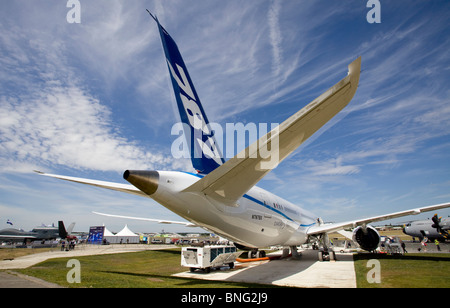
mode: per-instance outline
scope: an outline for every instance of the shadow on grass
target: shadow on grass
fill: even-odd
[[[170,249],[154,250],[150,250],[153,252],[160,252],[164,253],[171,254],[175,255],[180,256],[181,249],[172,249],[174,248]]]
[[[376,254],[372,254],[367,253],[367,254],[354,254],[354,260],[367,260],[371,259],[388,260],[400,260],[423,261],[450,261],[450,254],[445,253],[441,254],[435,253],[427,254],[429,253],[418,253],[399,255]]]
[[[229,287],[254,288],[279,288],[278,286],[266,285],[263,284],[245,283],[222,281],[200,280],[181,277],[169,276],[153,274],[134,273],[130,272],[110,271],[100,271],[106,273],[120,275],[132,276],[137,277],[157,279],[169,279],[181,282],[175,286],[188,288],[205,286],[206,287],[211,287],[212,282],[213,283],[219,286],[221,285],[226,288]]]

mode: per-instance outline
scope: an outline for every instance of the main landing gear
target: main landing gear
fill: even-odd
[[[332,248],[327,246],[329,242],[328,235],[326,233],[318,235],[317,240],[319,248],[317,249],[319,250],[318,255],[318,259],[320,262],[327,261],[336,261],[336,255]]]
[[[282,258],[281,259],[292,257],[295,259],[300,259],[301,255],[302,254],[297,251],[297,246],[292,246],[288,247],[285,247],[282,252],[282,256],[274,256],[266,258],[266,252],[255,249],[248,251],[248,259],[260,259],[265,258],[269,260]]]
[[[326,249],[328,250],[323,249],[318,252],[318,258],[320,262],[327,261],[336,261],[336,256],[334,251]]]
[[[266,257],[266,252],[264,251],[260,251],[257,249],[253,249],[248,251],[248,259],[255,259],[262,258]]]
[[[336,255],[332,248],[333,247],[328,247],[329,242],[330,244],[329,238],[327,233],[322,233],[316,235],[311,238],[310,237],[310,242],[313,242],[313,249],[317,249],[319,250],[318,255],[318,259],[320,262],[327,261],[336,261]],[[323,225],[323,221],[320,217],[317,220],[318,226]]]

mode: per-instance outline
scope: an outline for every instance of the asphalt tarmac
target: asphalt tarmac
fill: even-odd
[[[47,282],[43,280],[11,271],[0,272],[0,288],[62,288],[59,285]]]

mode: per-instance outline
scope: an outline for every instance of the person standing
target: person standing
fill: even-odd
[[[436,238],[435,240],[435,244],[436,246],[438,251],[442,251],[440,249],[440,244],[438,240]]]
[[[402,240],[401,244],[401,248],[402,246],[403,253],[407,253],[406,246],[404,242]]]
[[[427,252],[427,245],[426,243],[428,240],[427,236],[426,238],[425,236],[421,242],[422,247],[424,252]]]

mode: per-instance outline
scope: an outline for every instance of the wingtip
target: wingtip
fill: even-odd
[[[153,19],[158,23],[158,20],[156,16],[151,13],[147,8],[146,10]]]
[[[361,70],[361,56],[357,57],[352,63],[350,63],[348,67],[349,71],[349,74],[353,74],[351,73],[355,72],[359,73]]]

